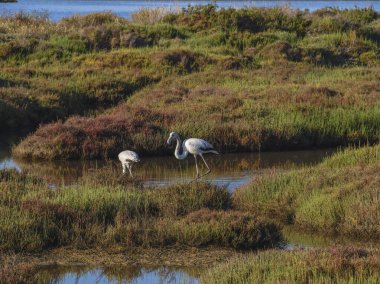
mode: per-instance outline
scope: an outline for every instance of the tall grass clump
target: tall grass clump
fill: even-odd
[[[288,283],[376,283],[380,280],[379,265],[379,252],[376,250],[369,250],[351,247],[346,248],[338,247],[332,247],[327,249],[317,249],[288,251],[270,250],[233,259],[225,263],[220,264],[215,267],[205,271],[201,276],[202,283],[279,283],[283,282]]]
[[[160,7],[161,8],[145,9],[141,9],[138,11],[133,13],[131,17],[134,23],[150,25],[156,24],[162,22],[162,21],[166,16],[171,15],[178,13],[179,13],[180,9],[176,9]]]
[[[51,248],[66,247],[82,249],[99,247],[106,248],[159,247],[164,248],[170,246],[183,247],[188,246],[197,247],[212,246],[242,249],[253,249],[275,246],[281,239],[281,233],[278,224],[247,213],[231,210],[231,197],[227,189],[204,183],[183,184],[160,188],[144,188],[126,183],[122,180],[116,180],[112,183],[95,185],[85,177],[79,184],[52,190],[46,184],[27,175],[11,171],[1,171],[0,190],[0,251],[5,252],[36,252]]]
[[[345,150],[326,159],[318,165],[284,172],[267,174],[254,181],[249,185],[236,191],[233,197],[233,207],[240,210],[246,210],[257,213],[261,213],[270,218],[280,220],[284,223],[293,224],[301,228],[334,234],[339,234],[357,238],[370,239],[376,239],[380,238],[379,209],[379,204],[376,202],[380,187],[378,173],[380,166],[379,144],[371,147]]]

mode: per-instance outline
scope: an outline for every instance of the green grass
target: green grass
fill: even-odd
[[[132,22],[108,13],[100,13],[64,19],[57,23],[50,22],[44,14],[21,14],[0,17],[0,117],[3,123],[0,130],[23,129],[34,131],[39,124],[52,122],[43,126],[16,147],[14,153],[19,157],[41,159],[103,158],[113,156],[127,146],[147,155],[166,154],[170,151],[162,145],[168,133],[174,130],[185,136],[199,136],[209,140],[221,151],[248,151],[305,148],[375,142],[379,140],[379,102],[376,80],[379,76],[379,14],[371,9],[338,10],[334,9],[311,12],[298,12],[283,8],[216,9],[213,5],[192,7],[182,11],[140,11]],[[336,21],[341,25],[335,29],[329,21]]]
[[[91,176],[77,185],[52,190],[40,180],[25,174],[19,174],[13,171],[0,171],[0,252],[36,252],[53,248],[66,247],[83,249],[96,248],[120,248],[125,249],[138,247],[142,248],[178,246],[204,247],[208,246],[223,247],[230,247],[238,249],[254,249],[275,246],[281,239],[281,234],[278,226],[273,222],[268,222],[251,214],[230,210],[231,197],[227,190],[203,183],[186,184],[160,188],[143,188],[124,179],[115,180],[110,173],[106,174],[110,183],[94,185],[97,181],[90,182]]]
[[[234,193],[234,200],[233,207],[240,210],[246,210],[257,213],[261,213],[270,218],[280,220],[284,223],[290,223],[304,229],[365,239],[376,239],[380,238],[379,209],[378,197],[380,186],[378,173],[380,169],[380,149],[378,144],[374,146],[355,149],[347,149],[336,154],[317,165],[283,172],[276,172],[262,176]]]
[[[380,279],[379,254],[378,250],[369,250],[353,248],[332,247],[327,249],[317,249],[286,251],[270,250],[233,259],[219,265],[202,273],[201,278],[201,283],[378,283]]]
[[[63,123],[54,123],[39,129],[14,149],[14,154],[20,157],[41,159],[94,158],[115,156],[118,150],[128,146],[144,154],[153,155],[169,153],[169,149],[163,143],[171,130],[176,130],[185,137],[201,137],[209,140],[221,151],[246,151],[292,149],[346,145],[353,143],[377,142],[379,135],[379,126],[380,115],[377,96],[373,92],[373,76],[378,72],[376,68],[357,67],[350,70],[344,69],[336,70],[312,69],[291,81],[287,81],[281,86],[272,86],[278,79],[276,75],[266,76],[259,70],[252,73],[238,72],[204,72],[187,75],[176,81],[166,80],[153,87],[132,96],[129,101],[120,105],[106,114],[91,118],[72,118]],[[352,77],[349,82],[340,79],[348,73]],[[354,82],[360,75],[361,83]],[[257,79],[252,82],[251,76]]]

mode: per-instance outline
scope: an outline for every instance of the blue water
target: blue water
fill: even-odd
[[[105,275],[101,269],[95,269],[84,273],[68,273],[60,279],[52,279],[53,283],[67,284],[72,283],[82,284],[95,283],[99,284],[114,283],[123,283],[146,284],[150,283],[183,284],[195,284],[199,283],[198,279],[194,277],[190,276],[184,272],[180,271],[166,271],[166,269],[156,270],[151,271],[147,270],[142,270],[139,275],[134,277],[131,279],[121,279],[117,276]]]
[[[75,14],[85,14],[104,11],[111,11],[118,15],[129,18],[133,12],[135,12],[142,8],[151,8],[164,7],[176,9],[193,5],[208,4],[212,1],[152,1],[143,0],[139,1],[127,0],[91,0],[87,1],[71,0],[18,0],[18,3],[0,3],[0,14],[20,12],[44,11],[47,12],[51,20],[56,21]],[[343,8],[366,7],[373,6],[375,10],[380,11],[380,1],[215,1],[219,7],[250,7],[254,6],[258,7],[287,6],[303,10],[305,9],[314,10],[328,6]]]
[[[179,268],[160,267],[158,268],[145,268],[130,266],[113,266],[106,268],[102,268],[79,266],[66,267],[64,266],[47,266],[42,268],[36,275],[36,282],[41,283],[72,284],[71,283],[83,284],[92,283],[102,284],[115,283],[124,283],[145,284],[149,283],[182,284],[195,284],[199,283],[198,277],[198,273],[193,270],[192,275],[185,271]]]

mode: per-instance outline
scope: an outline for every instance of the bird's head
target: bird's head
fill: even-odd
[[[178,134],[175,132],[171,132],[167,141],[168,142],[166,143],[170,145],[172,142],[174,140],[178,138]]]

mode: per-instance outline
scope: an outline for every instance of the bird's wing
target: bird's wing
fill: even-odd
[[[202,151],[207,151],[214,150],[214,147],[208,142],[202,139],[195,138],[191,138],[187,140],[186,141],[186,147],[189,151],[191,153],[196,153]]]
[[[132,151],[128,151],[128,153],[129,159],[135,162],[141,161],[140,160],[140,159],[137,153]]]
[[[202,139],[198,139],[200,140],[202,145],[201,146],[201,150],[206,151],[214,150],[214,149],[213,145],[209,143],[209,142]]]

